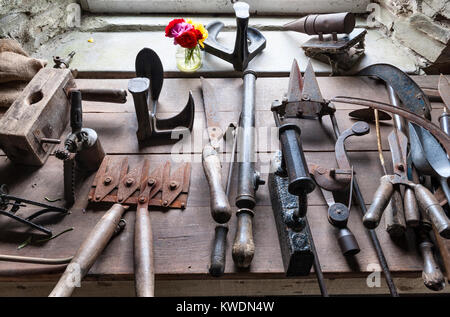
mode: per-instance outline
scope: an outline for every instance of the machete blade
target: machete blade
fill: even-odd
[[[135,68],[137,77],[144,77],[150,79],[150,86],[151,96],[152,100],[158,100],[162,88],[163,82],[164,72],[162,63],[159,57],[156,52],[149,48],[144,48],[136,55]]]
[[[300,101],[301,99],[303,87],[303,82],[300,70],[296,59],[294,59],[292,65],[290,73],[288,90],[287,93],[287,99],[289,102],[293,102]]]
[[[311,63],[311,59],[310,61],[309,59],[307,67],[304,74],[303,83],[303,89],[302,94],[303,98],[308,97],[310,102],[311,101],[315,102],[322,103],[324,102],[315,74],[314,70]]]
[[[448,80],[445,76],[441,74],[439,80],[438,88],[439,92],[440,95],[443,101],[445,106],[447,109],[447,111],[450,111],[450,84]]]

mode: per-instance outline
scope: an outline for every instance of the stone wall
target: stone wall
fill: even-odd
[[[57,35],[63,33],[67,27],[66,19],[68,14],[67,7],[70,3],[78,2],[75,0],[0,0],[0,37],[12,37],[19,41],[23,46],[25,50],[31,53],[44,43],[50,40]]]
[[[423,66],[424,71],[431,74],[446,73],[450,73],[450,0],[378,0],[376,1],[380,5],[378,14],[375,17],[386,33],[401,44],[422,57],[424,61]]]

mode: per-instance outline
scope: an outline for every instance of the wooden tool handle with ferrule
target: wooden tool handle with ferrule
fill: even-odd
[[[136,295],[139,297],[154,297],[154,269],[153,246],[153,240],[150,216],[147,204],[138,204],[136,215],[134,245],[134,261],[135,283]]]
[[[70,297],[76,287],[80,287],[81,280],[87,273],[98,257],[102,252],[114,234],[126,209],[123,205],[118,204],[114,204],[98,222],[83,242],[57,284],[49,295],[51,297]]]
[[[203,157],[203,166],[210,190],[210,195],[211,215],[215,221],[221,224],[228,222],[231,216],[231,208],[226,194],[222,184],[221,169],[221,165],[219,157],[215,149],[211,145],[206,145],[203,150],[202,159]]]
[[[235,263],[238,267],[245,268],[249,267],[252,261],[254,255],[255,249],[253,238],[252,221],[254,212],[250,209],[243,208],[237,211],[237,225],[236,234],[234,242],[232,249],[232,256]]]

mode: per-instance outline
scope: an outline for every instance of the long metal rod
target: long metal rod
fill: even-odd
[[[325,297],[329,297],[329,295],[324,278],[321,266],[313,238],[312,234],[307,217],[306,215],[304,218],[306,226],[305,227],[308,233],[308,235],[310,239],[311,251],[313,252],[314,258],[313,263],[314,271],[316,275],[320,291],[322,296]]]
[[[391,296],[395,297],[399,296],[391,274],[385,257],[380,243],[374,229],[368,229],[369,234],[371,241],[373,245],[379,261],[382,270],[385,276],[385,279],[389,289]],[[357,181],[356,176],[353,181],[353,191],[363,216],[367,211],[363,197]],[[337,121],[333,113],[330,116],[332,123],[336,139],[340,137],[340,133]]]

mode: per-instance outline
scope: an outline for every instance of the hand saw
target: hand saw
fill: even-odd
[[[211,214],[214,220],[221,224],[228,222],[231,216],[231,208],[222,183],[221,168],[221,162],[217,150],[219,149],[220,143],[223,137],[223,131],[221,128],[219,116],[215,108],[218,106],[218,101],[215,94],[215,91],[210,82],[201,77],[204,105],[208,135],[210,142],[203,149],[202,158],[204,171],[207,179],[210,191],[210,198]]]

